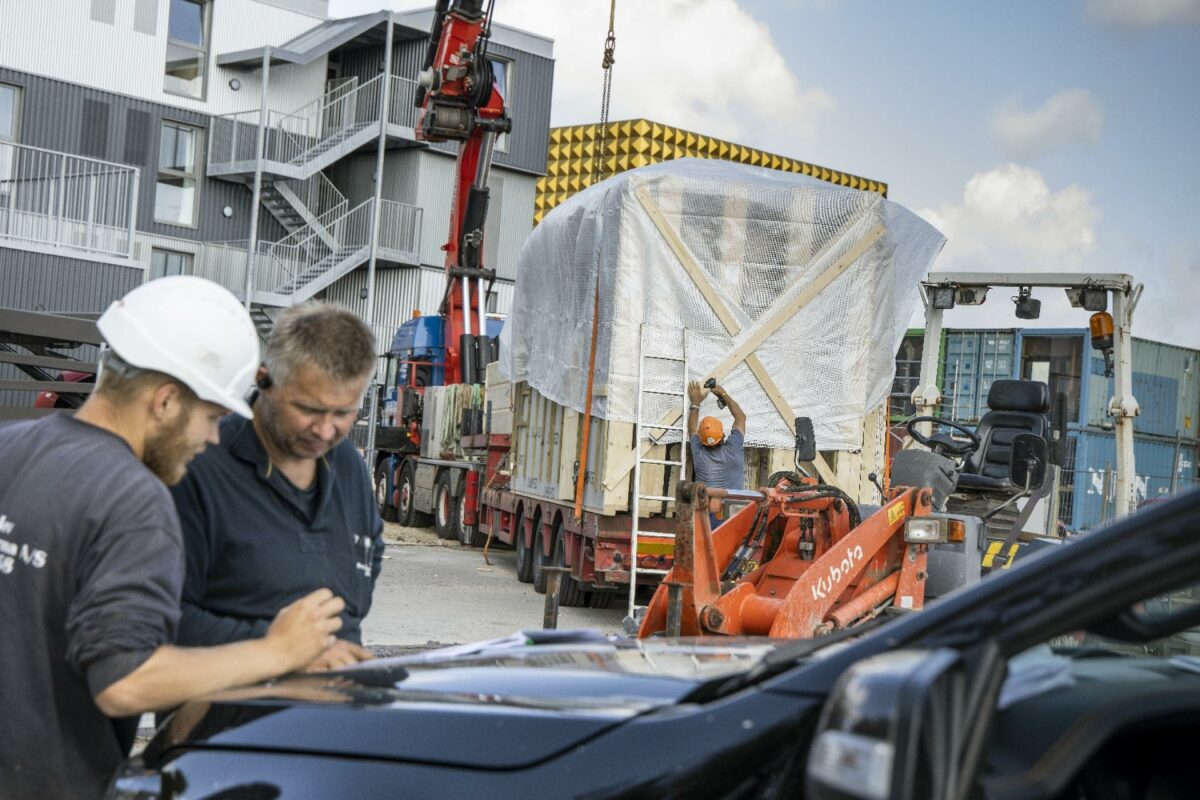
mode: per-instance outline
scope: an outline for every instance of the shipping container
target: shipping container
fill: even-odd
[[[1113,488],[1115,481],[1116,453],[1114,436],[1110,433],[1090,430],[1069,432],[1065,463],[1062,470],[1059,517],[1068,530],[1077,531],[1094,527],[1113,516]],[[1197,446],[1193,443],[1184,442],[1177,447],[1175,442],[1135,435],[1134,446],[1135,468],[1134,490],[1137,504],[1165,496],[1199,485],[1197,471]]]
[[[993,381],[1015,377],[1014,357],[1016,330],[946,330],[945,334],[941,389],[943,397],[942,414],[955,422],[976,423],[987,410],[987,397]]]
[[[944,329],[939,360],[938,384],[944,397],[941,414],[952,420],[974,424],[985,411],[987,394],[993,379],[1017,378],[1047,382],[1053,399],[1059,392],[1066,396],[1066,421],[1072,429],[1112,430],[1113,422],[1106,411],[1114,390],[1112,377],[1106,377],[1104,353],[1092,349],[1087,329],[1024,329],[989,331]],[[1174,438],[1178,433],[1184,440],[1200,441],[1200,351],[1134,337],[1132,344],[1133,393],[1142,409],[1133,426],[1137,434]],[[890,400],[891,421],[899,423],[914,413],[910,397],[919,379],[923,331],[909,329],[896,356],[896,373]]]
[[[916,410],[911,398],[919,383],[921,365],[924,349],[924,331],[920,329],[908,329],[896,355],[896,370],[889,398],[889,417],[891,422],[899,423],[915,415]],[[939,340],[938,367],[938,384],[940,387],[944,366],[945,330]]]
[[[1188,440],[1199,439],[1197,428],[1200,411],[1200,351],[1134,337],[1132,343],[1133,393],[1142,411],[1134,422],[1135,433],[1171,437],[1179,435]],[[1108,403],[1114,392],[1113,378],[1105,376],[1105,364],[1103,354],[1092,349],[1087,342],[1088,374],[1086,384],[1086,416],[1084,423],[1091,427],[1111,429],[1113,420],[1107,414]]]

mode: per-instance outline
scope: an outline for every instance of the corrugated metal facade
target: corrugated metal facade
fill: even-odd
[[[420,253],[422,265],[441,268],[445,257],[442,247],[447,237],[455,180],[455,160],[426,148],[390,149],[385,157],[383,198],[418,206],[423,209]],[[520,250],[531,229],[530,212],[536,190],[534,176],[496,167],[491,172],[491,199],[486,230],[485,258],[502,279],[515,280]],[[351,207],[370,198],[373,192],[374,152],[361,152],[343,160],[326,171],[331,180],[348,199]]]
[[[206,115],[1,68],[0,81],[22,87],[19,141],[23,144],[71,153],[90,154],[97,158],[136,166],[140,169],[139,206],[136,226],[142,232],[190,240],[215,241],[247,239],[252,195],[245,185],[207,178],[204,174],[206,151],[203,140],[210,120]],[[203,132],[197,154],[197,223],[195,227],[164,224],[153,221],[161,126],[164,119],[199,128]],[[85,102],[106,108],[107,128],[100,129],[86,125]],[[269,214],[261,214],[261,235],[272,241],[287,234]],[[234,211],[228,219],[222,212],[227,205]]]
[[[195,111],[220,115],[259,107],[260,81],[257,73],[236,72],[215,66],[216,55],[270,45],[279,45],[322,22],[317,17],[251,0],[223,0],[212,4],[206,100],[171,95],[163,90],[170,0],[156,0],[155,34],[143,33],[151,16],[144,2],[119,1],[112,24],[91,19],[91,0],[57,0],[47,3],[6,0],[0,3],[0,64],[18,70]],[[270,95],[273,109],[290,112],[321,95],[326,74],[323,58],[306,67],[291,65],[273,70]],[[228,84],[235,75],[242,85],[236,92]]]
[[[1111,434],[1087,430],[1071,432],[1068,437],[1068,459],[1063,471],[1062,490],[1064,501],[1060,507],[1061,518],[1070,530],[1086,530],[1112,517],[1113,485],[1110,473],[1115,472],[1116,460],[1115,441]],[[1177,492],[1197,486],[1197,448],[1193,443],[1180,446],[1177,463],[1175,443],[1143,437],[1134,437],[1135,473],[1134,489],[1137,502],[1170,495],[1173,471],[1176,475]]]
[[[0,247],[0,306],[50,312],[102,312],[110,303],[143,282],[142,269]]]
[[[515,281],[521,248],[531,229],[530,213],[535,189],[535,177],[523,173],[493,169],[493,193],[486,232],[487,239],[496,243],[496,249],[486,251],[499,278]],[[446,241],[455,181],[455,160],[423,150],[420,154],[419,188],[415,202],[424,208],[421,255],[423,265],[440,266],[445,260],[441,247]]]

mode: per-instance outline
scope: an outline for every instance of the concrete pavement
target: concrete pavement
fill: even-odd
[[[384,535],[387,543],[381,575],[375,590],[373,605],[363,625],[364,644],[377,650],[383,646],[463,643],[501,637],[523,629],[537,629],[542,627],[544,595],[536,593],[531,585],[516,581],[515,552],[497,545],[489,551],[490,566],[484,563],[481,549],[464,548],[456,542],[439,541],[431,529],[413,529],[387,523]],[[611,609],[559,608],[559,629],[589,627],[605,633],[619,633],[627,605],[623,596]]]

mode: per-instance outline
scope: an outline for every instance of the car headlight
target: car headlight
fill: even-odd
[[[948,538],[948,527],[946,519],[930,517],[912,517],[905,522],[905,541],[912,543],[930,544],[947,542]]]

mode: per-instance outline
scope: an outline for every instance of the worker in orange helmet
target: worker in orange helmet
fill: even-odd
[[[688,419],[688,431],[695,479],[709,487],[737,490],[744,489],[744,443],[746,416],[736,401],[715,381],[711,389],[707,388],[698,381],[691,381],[688,388],[690,404]],[[733,417],[732,430],[726,437],[721,421],[713,416],[699,417],[701,404],[710,392],[727,406]],[[712,527],[717,526],[720,509],[719,500],[715,500],[710,510]]]

